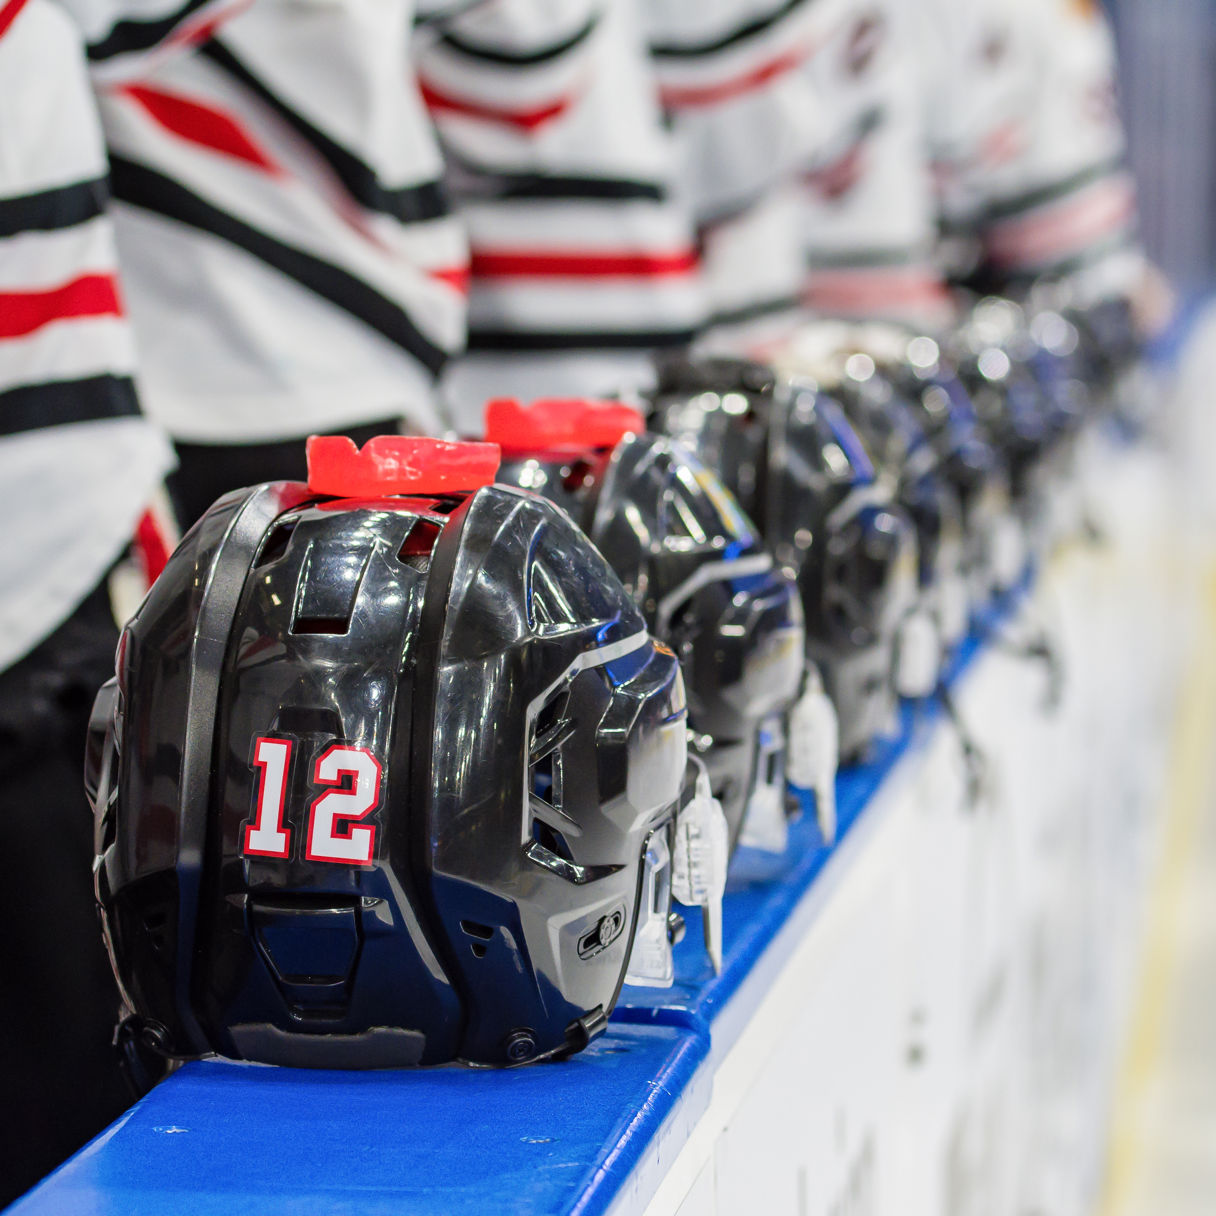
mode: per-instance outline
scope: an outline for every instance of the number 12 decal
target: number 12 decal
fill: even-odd
[[[319,756],[313,765],[312,784],[329,787],[310,804],[305,843],[306,860],[370,866],[374,859],[377,825],[358,823],[377,808],[381,785],[381,765],[367,749],[335,743]],[[286,791],[294,741],[277,737],[258,737],[255,741],[252,764],[259,772],[253,819],[245,826],[242,852],[248,856],[286,858],[290,857],[292,830],[284,825]]]

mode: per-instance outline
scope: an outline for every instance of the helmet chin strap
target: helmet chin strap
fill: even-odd
[[[677,814],[672,862],[672,894],[674,899],[685,906],[698,906],[702,909],[705,946],[715,974],[720,973],[722,962],[722,905],[729,855],[729,827],[720,803],[713,795],[707,769],[699,757],[689,756],[690,763],[697,769],[693,796]]]
[[[674,963],[672,951],[673,918],[670,912],[671,894],[671,855],[669,843],[670,820],[653,832],[648,840],[642,862],[643,870],[637,919],[631,946],[625,982],[632,985],[667,988],[674,982]]]
[[[739,845],[778,855],[783,854],[788,846],[788,814],[786,804],[785,758],[788,747],[785,715],[777,714],[764,720],[759,727],[752,785],[738,841]]]
[[[825,845],[835,843],[837,826],[835,784],[839,754],[839,726],[835,707],[825,691],[822,676],[815,664],[808,662],[804,692],[790,713],[790,741],[787,762],[787,778],[796,788],[813,790],[815,794],[817,826]]]

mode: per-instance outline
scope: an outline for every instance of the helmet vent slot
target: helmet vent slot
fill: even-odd
[[[279,560],[285,555],[291,536],[295,529],[297,523],[293,522],[281,524],[271,532],[264,543],[255,563],[255,568],[260,568],[271,564]]]
[[[553,697],[540,709],[533,724],[532,741],[529,751],[529,790],[533,799],[547,807],[560,811],[563,804],[563,779],[561,748],[575,730],[575,722],[566,716],[569,703],[569,691],[563,690]]]
[[[375,550],[372,546],[354,545],[331,549],[313,544],[300,568],[291,631],[295,635],[305,634],[339,636],[348,634],[363,578]]]
[[[167,952],[172,944],[171,923],[172,919],[170,907],[166,904],[152,904],[143,914],[143,924],[150,943],[155,951],[162,954]]]
[[[308,634],[338,636],[348,634],[350,623],[350,617],[297,617],[293,623],[292,634]]]
[[[397,555],[398,561],[424,574],[428,570],[433,549],[441,530],[440,525],[433,520],[418,518],[413,522]]]
[[[563,834],[558,830],[538,819],[534,818],[532,822],[532,839],[546,851],[567,862],[574,862],[573,854],[567,841]]]
[[[495,931],[493,927],[473,921],[461,920],[460,927],[465,934],[477,940],[470,942],[470,948],[474,957],[480,959],[485,958],[488,950],[488,942],[493,938]]]

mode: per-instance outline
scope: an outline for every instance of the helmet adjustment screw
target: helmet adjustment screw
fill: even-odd
[[[522,1062],[532,1058],[536,1054],[537,1046],[533,1031],[527,1028],[512,1030],[505,1040],[505,1049],[508,1060],[514,1063]]]
[[[605,948],[613,942],[619,934],[623,926],[623,912],[615,911],[601,919],[598,928],[598,937],[599,945]]]
[[[680,943],[684,938],[686,931],[686,923],[683,917],[674,911],[668,914],[667,928],[669,941],[674,945]]]

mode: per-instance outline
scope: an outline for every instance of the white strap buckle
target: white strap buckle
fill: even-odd
[[[784,756],[786,745],[784,726],[780,715],[775,715],[761,722],[758,732],[753,782],[739,837],[740,846],[775,854],[784,854],[788,844]]]
[[[699,759],[690,758],[697,769],[693,797],[677,815],[672,870],[672,894],[674,899],[687,906],[700,906],[703,914],[705,945],[716,975],[720,972],[722,959],[722,904],[729,858],[729,827],[720,803],[713,795],[707,770]]]
[[[674,980],[674,966],[669,921],[672,876],[671,853],[668,842],[668,828],[666,824],[654,832],[648,840],[643,862],[643,876],[639,898],[639,905],[625,982],[629,984],[665,988],[670,987]]]
[[[839,755],[839,726],[835,708],[824,690],[822,678],[817,668],[812,664],[808,666],[805,691],[790,713],[790,739],[787,757],[787,776],[790,783],[799,789],[813,790],[816,796],[816,816],[820,833],[825,843],[832,844],[836,836],[835,782]]]
[[[917,699],[929,696],[936,687],[942,660],[942,645],[938,630],[929,612],[923,607],[917,607],[904,618],[899,628],[895,676],[895,689],[900,696]]]

